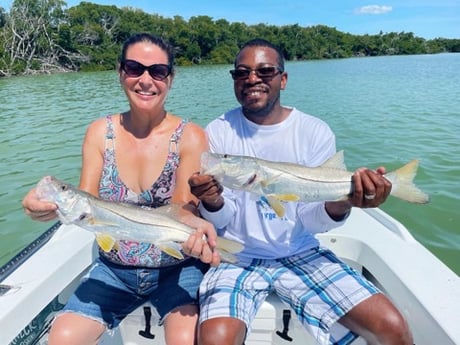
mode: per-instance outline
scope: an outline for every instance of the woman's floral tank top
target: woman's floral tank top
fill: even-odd
[[[118,202],[127,202],[143,206],[154,207],[158,207],[169,203],[172,196],[175,185],[175,178],[176,170],[179,164],[179,143],[184,127],[188,121],[183,119],[170,138],[169,151],[165,165],[159,177],[152,185],[150,189],[138,194],[129,189],[120,178],[115,157],[115,134],[114,134],[112,117],[110,115],[106,117],[107,123],[106,140],[104,156],[104,165],[99,187],[99,196],[103,199]],[[175,258],[163,252],[153,244],[123,240],[119,240],[110,252],[105,252],[100,249],[100,255],[112,262],[121,265],[141,267],[157,267],[168,266],[183,261]]]

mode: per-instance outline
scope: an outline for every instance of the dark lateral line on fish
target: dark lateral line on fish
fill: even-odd
[[[255,174],[249,178],[247,182],[242,185],[245,187],[246,187],[250,185],[256,180],[257,174]]]

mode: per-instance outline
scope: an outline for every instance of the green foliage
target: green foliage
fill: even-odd
[[[218,46],[216,48],[211,51],[209,62],[211,64],[229,64],[233,63],[235,57],[239,50],[235,43],[235,45],[234,45],[223,44]]]
[[[6,23],[7,19],[7,14],[4,8],[2,7],[0,7],[0,29],[4,27]]]
[[[248,25],[238,22],[231,23],[223,19],[215,20],[205,15],[192,17],[187,21],[180,16],[165,18],[157,14],[149,14],[136,8],[101,5],[85,2],[65,10],[65,2],[61,0],[14,0],[9,14],[0,6],[0,75],[13,75],[38,72],[49,72],[60,66],[61,70],[92,71],[115,69],[122,44],[133,33],[146,31],[159,35],[169,40],[175,49],[176,64],[181,65],[204,64],[232,64],[239,47],[250,38],[261,37],[269,40],[280,46],[287,60],[323,59],[344,58],[356,56],[366,56],[437,53],[442,52],[460,52],[460,40],[439,38],[431,40],[415,37],[413,33],[380,33],[376,35],[351,35],[323,25],[302,27],[297,24],[282,26],[264,24]],[[24,42],[33,42],[32,50],[26,51],[20,56],[14,54],[20,46],[17,42],[17,31],[21,34]]]

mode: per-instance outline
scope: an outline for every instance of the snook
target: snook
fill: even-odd
[[[112,202],[99,199],[51,176],[45,176],[38,184],[36,190],[39,199],[56,203],[58,207],[57,212],[60,220],[65,224],[74,224],[84,229],[95,233],[99,246],[106,251],[110,251],[118,240],[127,240],[150,243],[154,244],[163,251],[179,259],[183,259],[180,243],[185,242],[195,229],[181,222],[191,219],[189,214],[185,213],[181,214],[181,207],[177,205],[168,205],[157,208],[148,208],[125,203]],[[237,260],[234,254],[241,251],[244,247],[240,243],[218,237],[216,249],[221,256],[221,260],[235,263]],[[194,225],[199,225],[200,219],[194,217]]]
[[[304,202],[341,200],[347,198],[353,191],[352,177],[353,173],[346,170],[344,160],[343,151],[339,151],[329,160],[319,167],[311,168],[291,163],[268,161],[252,157],[204,152],[201,157],[201,173],[212,175],[224,186],[230,189],[246,191],[260,195],[265,197],[278,216],[284,216],[284,208],[280,201],[297,201]],[[392,183],[391,195],[406,201],[413,203],[423,204],[429,202],[429,197],[413,184],[413,180],[416,174],[418,166],[418,161],[414,160],[396,170],[388,173],[384,176]]]

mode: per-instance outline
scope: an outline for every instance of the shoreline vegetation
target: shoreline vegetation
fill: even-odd
[[[351,35],[323,25],[302,27],[297,24],[281,26],[263,24],[249,25],[239,22],[229,22],[224,19],[215,20],[208,16],[193,16],[188,21],[180,16],[168,18],[155,14],[149,14],[139,9],[128,7],[119,8],[113,5],[100,5],[81,1],[77,6],[68,8],[64,0],[14,0],[8,13],[0,6],[0,77],[79,71],[97,71],[112,70],[116,68],[121,45],[134,32],[152,32],[169,40],[174,47],[177,65],[185,66],[190,65],[231,64],[242,43],[257,36],[265,38],[280,46],[287,61],[304,60],[333,59],[366,56],[430,54],[453,52],[460,52],[460,39],[437,38],[429,40],[415,36],[412,32],[399,32],[381,33],[374,35]]]

